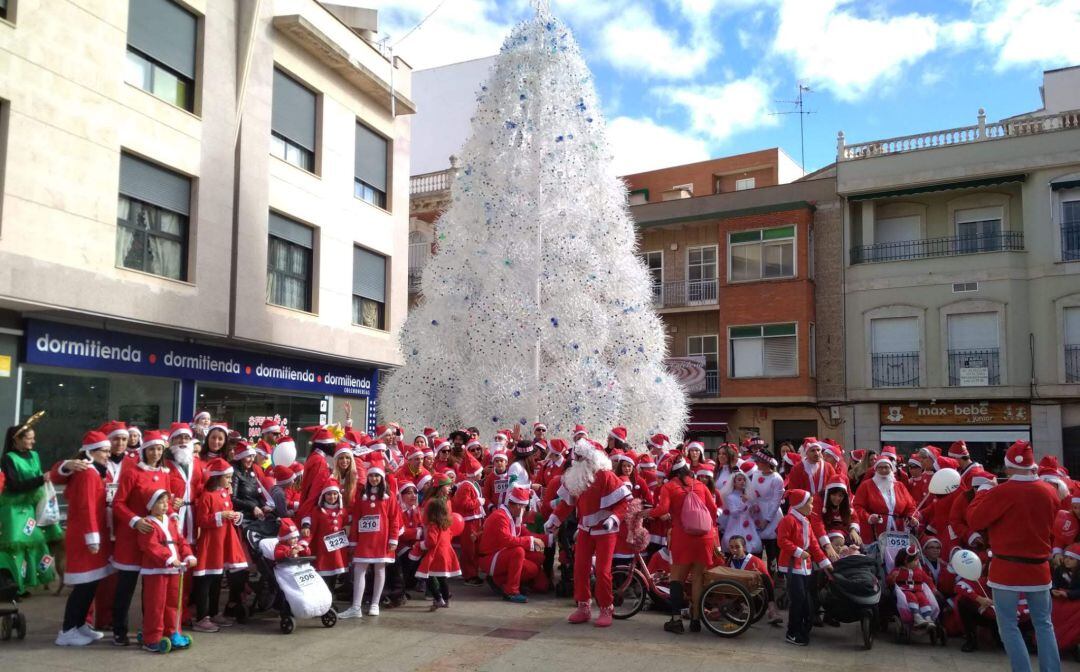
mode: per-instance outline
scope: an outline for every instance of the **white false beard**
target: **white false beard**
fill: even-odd
[[[192,464],[194,457],[194,446],[189,443],[187,444],[180,445],[172,447],[172,452],[173,460],[180,465],[186,467],[190,466]]]
[[[579,441],[575,447],[573,464],[563,476],[561,482],[573,496],[578,496],[591,486],[595,478],[595,474],[603,470],[611,470],[612,464],[609,457],[602,451],[594,449],[587,441]]]

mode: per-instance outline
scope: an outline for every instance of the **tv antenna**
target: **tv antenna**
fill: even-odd
[[[774,102],[794,105],[795,109],[789,111],[775,112],[769,113],[774,116],[795,114],[799,115],[800,133],[800,163],[802,169],[805,175],[805,145],[804,122],[805,116],[816,113],[816,111],[810,110],[806,110],[804,106],[804,93],[813,93],[812,89],[808,86],[800,82],[798,85],[798,94],[796,100],[779,100]]]

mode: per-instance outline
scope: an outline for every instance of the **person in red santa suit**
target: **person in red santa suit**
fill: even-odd
[[[414,588],[416,584],[415,575],[420,562],[410,559],[410,552],[416,549],[416,555],[420,556],[419,545],[424,536],[423,509],[418,505],[419,500],[415,485],[407,480],[398,485],[399,510],[402,522],[402,530],[396,552],[396,561],[387,567],[388,607],[394,608],[404,605],[408,598],[406,591]]]
[[[959,440],[950,445],[947,454],[949,458],[957,461],[957,470],[962,476],[968,470],[974,466],[982,466],[972,460],[965,441]]]
[[[394,562],[402,525],[398,500],[385,474],[386,462],[379,456],[375,456],[368,467],[365,487],[358,493],[350,518],[354,543],[352,563],[354,571],[353,582],[353,598],[351,607],[340,614],[339,618],[362,618],[361,606],[366,584],[366,573],[369,566],[373,571],[373,587],[368,616],[378,616],[381,597],[385,581],[385,566]]]
[[[222,577],[228,573],[229,596],[227,605],[235,612],[247,577],[247,558],[238,531],[243,520],[242,514],[234,510],[230,493],[233,467],[222,458],[214,458],[205,463],[206,484],[195,508],[195,518],[199,533],[196,549],[197,563],[192,575],[194,579],[195,618],[192,629],[202,632],[218,632],[220,628],[233,626],[235,620],[219,612]]]
[[[922,461],[914,454],[908,458],[907,467],[908,479],[907,486],[909,493],[916,504],[917,509],[922,509],[923,505],[927,500],[929,496],[929,490],[930,474],[924,470]]]
[[[841,446],[831,439],[825,439],[823,442],[823,459],[832,466],[837,474],[846,481],[849,479],[847,461],[844,458],[844,452]]]
[[[578,624],[592,621],[590,580],[595,557],[596,597],[601,612],[594,625],[598,627],[610,627],[613,617],[612,560],[617,537],[620,530],[620,518],[631,498],[630,487],[613,473],[611,462],[600,444],[584,439],[575,442],[573,455],[574,463],[562,477],[558,493],[559,503],[545,525],[545,530],[552,535],[573,510],[579,519],[574,548],[574,590],[577,609],[567,618],[570,623]]]
[[[933,623],[933,612],[932,597],[926,594],[924,587],[936,588],[932,579],[921,566],[918,547],[911,546],[898,552],[894,568],[887,577],[888,584],[899,589],[898,603],[902,596],[905,605],[910,611],[913,621],[914,627],[920,629],[925,628]]]
[[[857,518],[852,511],[850,498],[845,481],[838,478],[827,485],[821,496],[814,498],[811,516],[812,529],[821,547],[832,562],[838,560],[839,556],[830,542],[829,533],[840,533],[846,541],[849,537],[854,544],[861,545],[862,541]]]
[[[985,542],[979,530],[969,529],[966,518],[968,506],[973,499],[978,488],[984,485],[996,484],[996,478],[977,464],[963,473],[958,495],[952,499],[947,535],[954,545],[959,545],[965,548],[980,550],[985,546]]]
[[[162,639],[170,640],[172,649],[187,648],[190,644],[190,638],[178,631],[179,573],[196,566],[197,561],[189,545],[177,526],[175,517],[169,514],[169,492],[163,488],[147,493],[145,509],[153,526],[152,533],[138,536],[139,546],[143,553],[141,571],[143,587],[142,594],[143,616],[142,627],[143,649],[149,652],[158,653],[165,651],[160,644]]]
[[[636,462],[632,454],[617,450],[610,454],[615,474],[625,483],[630,486],[632,499],[640,499],[642,506],[653,506],[652,494],[645,482],[635,473]],[[628,564],[637,551],[627,540],[626,535],[619,534],[613,557],[615,564]]]
[[[503,504],[496,508],[485,520],[479,546],[481,566],[494,584],[502,591],[505,600],[516,603],[524,603],[528,600],[521,590],[522,583],[539,592],[547,591],[547,577],[542,570],[545,546],[543,540],[527,531],[521,520],[532,496],[530,488],[519,487],[509,491]]]
[[[297,527],[292,519],[284,518],[279,521],[278,536],[278,542],[274,548],[273,557],[275,561],[290,559],[306,556],[311,552],[308,542],[302,538]]]
[[[804,453],[802,461],[791,469],[787,479],[786,486],[789,490],[800,489],[808,491],[812,496],[824,490],[826,484],[835,480],[836,473],[834,468],[822,458],[822,444],[813,437],[808,437],[804,442],[802,448]]]
[[[105,481],[110,443],[103,433],[91,430],[83,438],[80,453],[92,462],[91,468],[79,471],[70,477],[64,493],[69,508],[65,536],[66,570],[64,574],[64,583],[73,587],[66,604],[63,624],[55,643],[60,646],[84,646],[103,637],[102,633],[91,628],[85,622],[96,593],[98,582],[114,571],[109,563],[110,545],[106,529]]]
[[[787,492],[789,511],[778,527],[777,538],[780,554],[778,560],[779,570],[787,575],[787,585],[789,604],[788,624],[786,639],[788,643],[799,646],[807,646],[813,622],[811,591],[812,583],[811,575],[815,566],[827,570],[832,566],[813,533],[810,519],[813,495],[802,489],[792,489]]]
[[[479,539],[482,529],[485,512],[485,498],[476,476],[464,475],[459,481],[452,499],[452,510],[461,515],[465,526],[459,536],[461,573],[465,584],[473,587],[483,585],[483,581],[479,576]]]
[[[422,497],[426,494],[432,482],[432,474],[423,467],[423,449],[415,446],[408,448],[405,457],[405,463],[395,473],[395,477],[399,485],[405,482],[412,482]]]
[[[993,600],[998,616],[998,629],[1015,672],[1030,670],[1030,659],[1014,615],[1022,593],[1026,597],[1037,639],[1040,670],[1060,670],[1060,658],[1050,617],[1050,597],[1051,575],[1049,562],[1053,521],[1061,502],[1052,486],[1037,479],[1033,453],[1029,442],[1019,440],[1008,449],[1004,460],[1009,480],[997,486],[983,485],[968,506],[967,521],[969,529],[987,530],[992,558],[989,570],[988,585],[993,588]]]
[[[337,442],[333,432],[321,426],[304,427],[303,431],[312,433],[311,450],[304,464],[304,477],[301,484],[300,497],[300,506],[297,514],[302,530],[310,527],[310,519],[311,511],[318,506],[318,501],[325,482],[330,479],[332,470],[331,457]]]
[[[146,492],[169,487],[170,471],[163,458],[167,440],[161,432],[148,430],[144,436],[137,462],[133,460],[124,460],[112,502],[112,530],[114,534],[112,565],[117,571],[113,594],[104,600],[97,600],[95,611],[107,605],[112,613],[113,643],[118,646],[128,646],[128,613],[141,570],[142,552],[138,545],[138,537],[153,532],[153,526],[144,508]]]
[[[690,624],[691,633],[700,631],[699,598],[703,584],[704,571],[720,555],[719,540],[715,524],[705,525],[706,521],[714,523],[718,511],[713,494],[705,485],[693,477],[689,465],[683,458],[673,463],[668,482],[661,488],[656,507],[646,512],[648,517],[659,517],[670,516],[671,530],[670,548],[672,560],[669,604],[671,617],[664,627],[664,631],[682,635],[683,582],[689,577],[691,585]],[[686,528],[688,519],[686,507],[695,505],[704,517],[692,518],[695,523],[708,528],[704,530]]]
[[[862,483],[857,490],[852,504],[855,515],[860,524],[860,534],[863,540],[875,540],[882,532],[914,529],[917,525],[915,504],[904,486],[895,479],[893,462],[886,457],[879,457],[874,466],[874,476],[869,480]]]
[[[201,495],[205,479],[202,462],[196,458],[191,429],[184,423],[173,423],[169,437],[170,446],[167,455],[167,465],[169,469],[169,486],[172,496],[173,513],[178,516],[178,527],[189,544],[194,544],[196,528],[194,518],[194,506]]]
[[[1080,644],[1080,543],[1073,543],[1065,548],[1061,564],[1055,568],[1053,575],[1053,588],[1051,592],[1053,600],[1052,618],[1058,645],[1061,651],[1073,651],[1074,655],[1080,652],[1077,648]]]
[[[555,476],[564,472],[567,466],[566,454],[569,446],[566,441],[560,438],[550,440],[544,461],[539,465],[538,472],[535,480],[543,486],[539,495],[542,501],[546,499],[546,486]]]
[[[450,607],[450,596],[448,579],[461,575],[460,564],[451,544],[452,539],[462,526],[453,518],[445,500],[438,498],[431,498],[424,507],[424,534],[419,543],[419,550],[425,552],[416,573],[416,577],[426,580],[433,599],[431,610]]]
[[[1064,549],[1080,539],[1080,494],[1070,496],[1063,502],[1069,506],[1056,513],[1053,531],[1052,554],[1052,562],[1055,566],[1060,565],[1063,558]]]
[[[509,487],[509,475],[508,471],[509,461],[508,456],[505,450],[497,450],[492,455],[491,462],[492,466],[490,471],[485,475],[482,489],[487,509],[490,511],[497,507],[499,503],[503,501],[504,496]]]

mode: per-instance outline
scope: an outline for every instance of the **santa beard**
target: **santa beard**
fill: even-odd
[[[175,446],[172,449],[173,460],[178,464],[185,467],[189,467],[192,463],[194,458],[194,444],[188,443]]]
[[[603,470],[611,470],[612,464],[609,457],[602,451],[594,449],[587,441],[582,440],[575,445],[573,462],[571,466],[562,477],[561,483],[572,496],[579,496],[593,483],[596,473]]]

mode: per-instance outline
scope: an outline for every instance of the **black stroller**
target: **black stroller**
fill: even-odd
[[[277,530],[269,531],[269,524],[247,526],[244,535],[249,547],[249,554],[259,572],[259,580],[253,587],[255,591],[255,606],[260,610],[271,608],[278,612],[280,621],[279,626],[283,635],[292,633],[298,620],[304,618],[318,618],[325,628],[335,627],[338,617],[332,606],[332,596],[328,587],[311,565],[314,557],[304,556],[276,561],[272,560],[273,549],[277,542]]]
[[[825,619],[833,619],[842,623],[860,623],[863,647],[866,651],[872,648],[875,630],[878,626],[878,609],[883,591],[884,579],[881,566],[873,557],[855,555],[839,559],[833,566],[832,578],[826,580],[818,592],[818,603],[823,608]]]
[[[9,640],[13,633],[18,640],[24,639],[27,632],[27,625],[25,615],[19,611],[19,607],[15,599],[18,591],[18,587],[13,577],[5,570],[0,570],[0,640]]]

